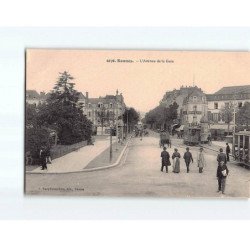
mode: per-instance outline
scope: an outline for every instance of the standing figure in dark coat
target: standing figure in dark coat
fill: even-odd
[[[226,164],[225,165],[224,161],[221,161],[219,164],[218,168],[217,169],[218,188],[218,189],[217,193],[218,192],[222,191],[222,194],[225,194],[226,179],[229,173],[229,171]]]
[[[40,157],[41,165],[41,169],[44,170],[46,169],[47,171],[47,154],[45,148],[46,147],[42,147],[40,151]]]
[[[226,165],[227,161],[227,158],[225,153],[223,153],[223,149],[221,147],[219,151],[220,151],[220,152],[217,157],[218,166],[220,162],[223,161]]]
[[[185,161],[187,169],[187,173],[189,173],[189,166],[192,160],[193,163],[193,158],[191,152],[189,151],[189,147],[187,147],[186,150],[186,152],[185,152],[183,157]]]
[[[180,153],[179,153],[177,148],[175,148],[174,151],[173,155],[172,153],[173,165],[173,172],[175,173],[179,173],[180,171],[180,159],[181,157]]]
[[[230,160],[229,155],[231,151],[230,147],[228,143],[226,143],[226,155],[228,163]]]
[[[163,173],[164,167],[165,165],[166,169],[166,173],[168,173],[168,166],[172,165],[171,164],[169,158],[170,160],[170,156],[169,154],[166,150],[166,147],[164,147],[162,153],[161,151],[162,165],[161,170]]]

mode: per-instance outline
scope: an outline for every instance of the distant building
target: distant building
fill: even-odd
[[[218,123],[224,123],[223,119],[220,113],[223,108],[231,105],[235,105],[236,109],[237,107],[239,108],[243,106],[245,102],[250,102],[250,85],[245,85],[243,86],[238,86],[224,87],[222,88],[218,91],[213,94],[207,94],[208,108],[208,113],[209,119],[211,122]]]
[[[122,120],[122,116],[125,111],[125,106],[126,108],[122,94],[119,94],[117,89],[116,94],[117,95],[107,95],[103,97],[95,98],[89,98],[89,96],[87,92],[86,95],[86,101],[85,105],[84,112],[89,120],[91,120],[98,134],[103,134],[101,133],[107,134],[109,133],[109,129],[111,125],[115,125],[117,120]]]
[[[202,90],[196,86],[185,86],[187,87],[182,86],[179,90],[173,89],[175,90],[166,92],[163,98],[160,103],[160,105],[164,105],[168,107],[170,105],[175,102],[178,104],[178,114],[181,124],[194,123],[199,123],[201,119],[203,116],[207,116],[207,105],[206,96]]]
[[[37,106],[37,105],[45,102],[47,97],[48,96],[44,93],[46,92],[40,92],[40,94],[35,90],[27,90],[26,93],[26,101],[28,104],[32,104]]]
[[[195,88],[190,89],[189,94],[184,98],[182,107],[181,112],[181,123],[184,124],[193,124],[198,125],[202,121],[207,120],[207,102],[205,93],[199,88],[197,87]]]

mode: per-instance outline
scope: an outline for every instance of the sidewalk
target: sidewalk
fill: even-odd
[[[48,170],[41,170],[41,166],[31,171],[27,171],[27,173],[59,173],[78,172],[83,170],[90,162],[107,149],[109,148],[110,144],[110,138],[108,137],[100,140],[96,140],[95,144],[86,146],[79,149],[61,157],[53,160],[51,164],[47,164],[47,166]],[[112,138],[113,143],[117,142],[116,141],[115,137]]]
[[[224,153],[226,152],[226,142],[224,141],[212,141],[211,145],[206,144],[202,145],[205,148],[211,149],[211,150],[219,152],[219,149],[222,148]],[[230,148],[232,152],[232,144],[230,143],[228,143],[230,147]]]

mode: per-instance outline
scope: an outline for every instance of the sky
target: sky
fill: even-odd
[[[166,91],[178,89],[182,86],[189,86],[196,85],[202,89],[207,94],[216,92],[221,88],[225,86],[250,85],[250,52],[232,52],[166,51],[121,50],[82,50],[28,49],[26,52],[26,89],[49,92],[53,87],[56,82],[60,72],[67,71],[74,77],[75,89],[82,92],[89,92],[89,98],[103,96],[107,94],[115,94],[117,89],[123,94],[126,105],[132,107],[141,112],[147,112],[158,105]]]

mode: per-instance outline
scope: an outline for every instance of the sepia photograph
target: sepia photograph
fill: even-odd
[[[195,198],[249,198],[250,164],[250,52],[139,50],[94,50],[72,49],[38,49],[26,49],[25,74],[25,131],[24,180],[25,194],[32,195],[135,197]]]

